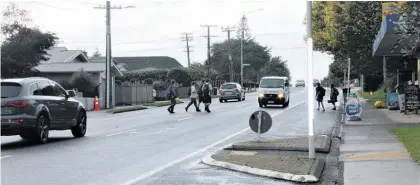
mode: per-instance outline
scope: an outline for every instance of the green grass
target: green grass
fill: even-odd
[[[132,106],[128,107],[120,108],[113,109],[108,112],[110,112],[114,114],[126,112],[141,110],[147,109],[148,108],[143,106],[139,105],[141,106]]]
[[[154,103],[150,103],[142,104],[145,106],[157,106],[155,107],[169,106],[171,104],[169,100],[167,101],[155,101]],[[183,102],[178,99],[176,100],[177,104],[183,103],[185,102]]]
[[[367,101],[373,108],[376,101],[382,101],[385,105],[386,103],[386,93],[381,89],[377,91],[375,91],[371,96],[369,92],[364,92],[359,95],[365,99],[367,99]]]
[[[420,164],[420,126],[413,126],[409,127],[399,128],[393,130],[392,132],[402,144],[403,144],[410,154],[414,161]]]

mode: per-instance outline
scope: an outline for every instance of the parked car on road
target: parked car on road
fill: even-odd
[[[219,96],[219,100],[222,104],[222,102],[226,102],[227,100],[236,99],[239,101],[245,100],[245,91],[241,86],[239,83],[231,82],[221,85],[219,90],[220,98]]]
[[[295,86],[296,87],[305,87],[305,81],[303,80],[297,80]]]
[[[1,136],[19,135],[24,139],[32,140],[41,143],[47,143],[50,130],[71,130],[74,137],[82,137],[86,134],[87,124],[87,117],[84,105],[80,102],[72,98],[74,93],[69,94],[57,83],[46,78],[34,77],[29,78],[7,79],[1,79]]]
[[[273,76],[269,76],[271,77],[263,77],[260,82],[259,87],[259,93],[258,102],[260,107],[267,106],[268,104],[281,105],[286,108],[289,104],[290,98],[290,87],[289,82],[287,77]]]

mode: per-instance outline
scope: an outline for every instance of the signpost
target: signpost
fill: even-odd
[[[250,66],[250,64],[243,64],[243,67],[248,66]]]
[[[258,134],[258,138],[257,141],[260,141],[260,135],[267,132],[271,127],[272,125],[272,119],[270,115],[267,112],[263,111],[255,111],[250,117],[249,121],[249,125],[252,131],[256,132]]]

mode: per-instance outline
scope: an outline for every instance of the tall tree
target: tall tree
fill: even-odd
[[[93,57],[101,57],[102,55],[99,51],[97,47],[95,51],[92,56]]]
[[[242,39],[242,31],[244,34],[244,41],[246,42],[252,39],[249,26],[248,27],[248,22],[246,17],[244,16],[242,16],[238,25],[237,34],[237,38],[238,40]]]
[[[21,20],[30,20],[27,11],[17,8],[15,4],[10,4],[3,13],[3,19],[8,21],[3,23],[1,27],[3,35],[5,36],[5,40],[1,45],[1,78],[8,78],[32,76],[37,71],[33,69],[38,65],[41,60],[45,61],[49,59],[45,50],[54,45],[58,38],[52,33],[42,33],[39,29],[27,27],[26,22]]]
[[[262,71],[264,75],[271,76],[285,76],[289,78],[290,81],[291,79],[291,74],[289,69],[287,65],[287,61],[278,56],[274,57],[273,57],[264,68]]]
[[[401,5],[403,6],[398,6],[397,9],[401,15],[399,21],[397,22],[398,26],[397,29],[400,33],[400,43],[404,43],[405,47],[402,48],[402,52],[410,55],[416,52],[420,46],[420,2],[416,1],[408,1]]]

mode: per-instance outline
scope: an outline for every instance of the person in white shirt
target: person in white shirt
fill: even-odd
[[[209,79],[207,79],[206,78],[205,83],[202,88],[203,93],[204,97],[203,103],[205,104],[205,110],[209,113],[211,112],[209,108],[209,107],[211,103],[212,98],[211,95],[212,90],[212,86],[209,82]]]
[[[193,103],[195,107],[197,112],[201,112],[201,111],[197,105],[197,101],[198,93],[196,89],[196,84],[194,80],[191,84],[190,89],[189,87],[188,95],[190,96],[190,100],[191,100],[185,109],[186,111],[187,113],[188,111],[188,109]]]

